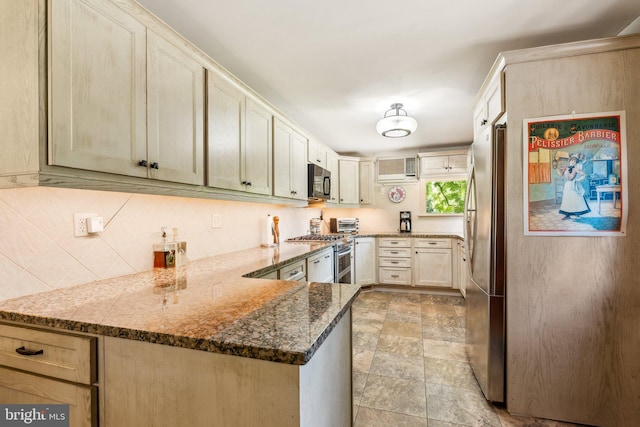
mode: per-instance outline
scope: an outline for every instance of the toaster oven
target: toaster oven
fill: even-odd
[[[330,218],[330,233],[342,233],[357,234],[359,231],[359,218]]]

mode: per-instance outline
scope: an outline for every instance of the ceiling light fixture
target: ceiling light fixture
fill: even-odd
[[[376,129],[378,133],[385,137],[396,138],[408,136],[416,130],[417,126],[417,121],[413,118],[408,116],[406,110],[403,109],[403,104],[399,103],[394,103],[389,110],[387,110],[383,118],[377,124]],[[391,112],[396,113],[390,115]]]

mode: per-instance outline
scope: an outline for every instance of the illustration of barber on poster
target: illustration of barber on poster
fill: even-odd
[[[532,118],[523,120],[524,169],[525,235],[557,235],[578,236],[625,235],[627,213],[626,146],[626,135],[625,112],[620,111],[590,114],[577,114]]]

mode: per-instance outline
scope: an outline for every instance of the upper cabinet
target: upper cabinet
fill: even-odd
[[[503,87],[503,72],[497,72],[489,83],[486,90],[482,93],[481,98],[477,100],[473,113],[473,120],[474,138],[478,135],[488,126],[492,125],[498,117],[500,117],[505,110]]]
[[[147,161],[147,115],[146,102],[147,92],[146,57],[147,47],[145,26],[109,1],[57,0],[50,2],[50,88],[51,94],[50,111],[50,162],[55,165],[142,177],[147,177],[147,167],[138,166],[139,161]]]
[[[340,204],[359,204],[359,160],[356,158],[341,158],[339,161],[339,171],[340,179],[339,186]]]
[[[339,203],[339,189],[340,185],[339,162],[339,157],[336,153],[332,151],[327,151],[327,168],[331,174],[331,183],[330,196],[327,202],[332,203]]]
[[[204,130],[204,69],[199,61],[150,30],[127,13],[109,1],[62,0],[51,2],[51,45],[50,162],[55,165],[191,184],[204,184],[203,144]]]
[[[204,69],[201,63],[154,32],[148,30],[147,35],[148,54],[147,71],[147,129],[148,153],[147,160],[151,178],[190,184],[204,184]]]
[[[307,200],[308,196],[307,191],[307,138],[276,117],[274,123],[274,196],[290,198],[300,200]]]
[[[328,152],[327,148],[318,142],[312,139],[309,139],[308,144],[308,162],[315,164],[327,170],[327,162]]]
[[[375,202],[374,186],[375,174],[375,164],[374,160],[359,160],[359,201],[361,205],[373,205]]]
[[[271,195],[272,184],[272,115],[264,106],[245,95],[244,91],[212,72],[207,72],[207,116],[208,130],[207,143],[208,185],[217,188],[267,195]]]
[[[419,154],[420,160],[420,176],[425,177],[438,176],[456,174],[465,174],[467,171],[467,154],[464,150],[458,152],[444,153],[425,153]]]
[[[2,96],[0,102],[0,127],[2,134],[0,141],[0,187],[22,185],[38,185],[39,149],[38,44],[38,16],[36,2],[22,1],[1,1],[0,6],[0,52],[2,52],[2,66],[0,66],[0,92]]]

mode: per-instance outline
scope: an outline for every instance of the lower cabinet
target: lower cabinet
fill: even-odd
[[[334,252],[332,246],[322,251],[307,258],[307,280],[311,282],[330,283],[334,282]]]
[[[412,285],[411,248],[412,238],[378,238],[378,274],[379,278],[378,282],[381,284],[406,285]]]
[[[419,286],[444,287],[449,288],[453,288],[451,239],[415,239],[415,243],[414,248],[415,252],[414,257],[414,285]]]
[[[306,268],[306,260],[302,259],[291,263],[285,266],[281,267],[278,271],[278,279],[282,280],[295,281],[304,281],[307,279]]]
[[[376,237],[357,237],[355,240],[355,283],[361,285],[371,285],[376,283]]]
[[[98,426],[97,407],[97,374],[96,351],[97,341],[96,337],[75,335],[9,325],[0,324],[0,402],[4,404],[69,404],[70,426]]]

